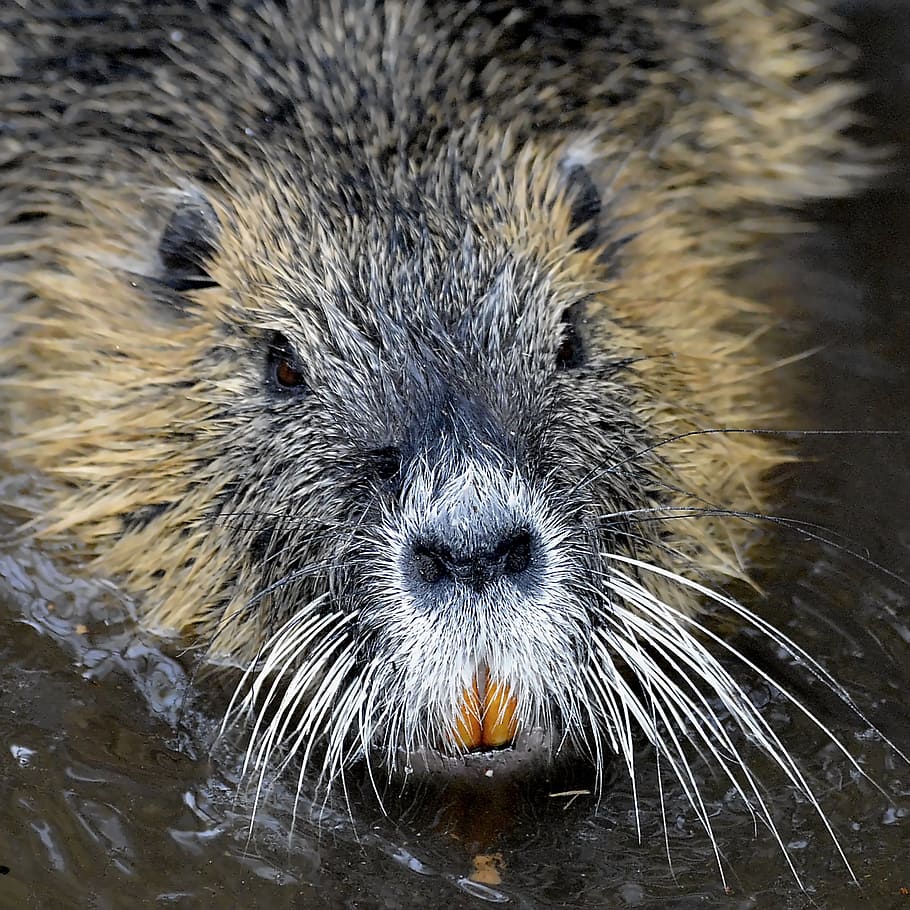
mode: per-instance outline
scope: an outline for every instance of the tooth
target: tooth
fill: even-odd
[[[475,676],[471,689],[463,690],[460,708],[455,724],[454,735],[456,743],[463,751],[471,751],[480,748],[483,740],[483,729],[481,719],[481,701],[477,677]]]
[[[461,703],[453,732],[456,744],[462,751],[470,751],[482,748],[499,748],[513,741],[517,731],[517,700],[512,694],[508,684],[490,681],[486,668],[482,667],[474,677],[471,688],[463,690]]]
[[[509,686],[504,683],[494,682],[488,684],[485,692],[482,731],[482,740],[484,747],[497,748],[505,745],[513,740],[517,731],[517,720],[516,716],[517,700],[512,694]]]

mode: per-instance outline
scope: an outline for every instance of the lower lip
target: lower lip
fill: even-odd
[[[453,755],[426,748],[415,750],[402,756],[400,766],[407,775],[413,774],[419,777],[441,775],[452,779],[477,780],[501,778],[524,774],[533,770],[538,770],[548,764],[551,758],[551,736],[541,728],[528,731],[522,731],[511,746],[504,748]]]

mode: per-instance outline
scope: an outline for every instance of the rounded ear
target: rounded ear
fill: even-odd
[[[158,245],[161,273],[159,281],[177,292],[216,286],[207,271],[207,264],[216,251],[220,226],[214,208],[203,195],[199,193],[185,196],[177,203],[163,231]]]
[[[556,354],[556,370],[563,371],[576,369],[584,365],[587,358],[587,353],[578,327],[585,322],[586,300],[580,300],[570,305],[562,314],[561,323],[562,332],[560,344]]]
[[[599,222],[602,208],[601,194],[586,165],[580,162],[577,157],[570,154],[563,161],[560,166],[567,197],[570,203],[570,230],[578,233],[575,239],[575,247],[579,250],[588,250],[597,243],[600,232]]]

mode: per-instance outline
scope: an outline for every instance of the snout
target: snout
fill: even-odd
[[[533,596],[540,583],[541,545],[538,537],[527,527],[490,531],[484,526],[479,509],[474,508],[476,526],[471,534],[459,534],[443,520],[432,528],[432,534],[415,535],[403,553],[403,568],[414,602],[419,609],[437,613],[441,622],[467,622],[483,613],[489,623],[496,624],[497,601]],[[517,700],[508,680],[494,678],[478,656],[486,647],[478,640],[477,668],[469,685],[463,689],[459,710],[452,726],[453,741],[463,751],[496,749],[510,745],[517,734]]]
[[[541,534],[529,510],[520,508],[521,499],[504,472],[483,484],[474,483],[476,472],[468,471],[440,486],[411,527],[401,549],[399,567],[408,599],[416,611],[451,630],[450,642],[468,643],[466,682],[461,685],[458,707],[450,726],[450,739],[461,752],[509,747],[518,732],[518,703],[513,682],[502,668],[516,636],[531,631],[515,625],[523,606],[540,598],[547,558]]]
[[[446,755],[503,749],[525,742],[534,731],[558,726],[563,718],[575,718],[582,687],[580,653],[586,656],[591,619],[574,580],[586,554],[563,515],[578,509],[529,472],[519,459],[486,447],[480,453],[436,447],[405,463],[399,496],[389,503],[368,576],[368,594],[358,618],[361,639],[370,644],[369,660],[383,680],[379,697],[390,702],[389,720],[382,725],[410,751],[423,745]]]

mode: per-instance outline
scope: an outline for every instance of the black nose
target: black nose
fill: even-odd
[[[519,576],[532,565],[532,537],[526,529],[503,535],[494,546],[487,548],[478,547],[469,552],[457,552],[443,543],[422,541],[414,544],[412,552],[412,562],[416,574],[423,583],[431,585],[455,581],[477,590],[501,578]]]

